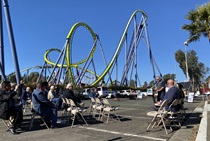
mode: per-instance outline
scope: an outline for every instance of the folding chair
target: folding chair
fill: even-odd
[[[70,111],[71,111],[71,107],[68,99],[66,98],[61,98],[62,100],[62,104],[64,105],[64,109],[63,110],[62,115],[66,115],[65,116],[69,115]]]
[[[32,128],[35,117],[38,116],[40,117],[44,124],[47,128],[48,130],[49,128],[49,127],[45,121],[44,118],[44,116],[41,116],[39,113],[32,109],[31,113],[32,111],[32,114],[30,124],[29,130],[31,130],[31,128]]]
[[[71,109],[71,114],[73,115],[73,119],[71,127],[73,127],[76,116],[77,115],[79,115],[85,123],[87,125],[88,127],[88,125],[85,119],[82,114],[83,110],[83,109],[80,108],[76,106],[76,105],[72,99],[68,99],[69,103],[70,101]]]
[[[95,98],[90,97],[92,98],[90,98],[89,111],[89,115],[93,114],[94,118],[95,116],[95,112],[97,111],[95,111],[97,106]]]
[[[146,130],[147,131],[149,131],[149,128],[153,128],[156,124],[158,127],[162,121],[163,126],[165,130],[166,134],[168,134],[166,127],[165,121],[165,117],[167,114],[167,110],[166,112],[165,108],[169,101],[167,99],[163,101],[158,110],[159,111],[155,111],[149,112],[146,114],[149,116],[153,116],[153,117]]]
[[[7,130],[9,130],[11,125],[12,125],[12,123],[10,119],[6,120],[2,119],[3,122],[7,128]]]
[[[31,111],[32,107],[31,100],[29,98],[26,102],[26,103],[23,107],[23,112],[26,112],[28,108],[29,111]]]
[[[183,119],[186,117],[186,112],[184,108],[184,98],[180,99],[179,99],[178,105],[180,106],[180,114],[182,115]]]
[[[95,98],[95,102],[96,106],[94,106],[95,108],[95,112],[98,113],[98,119],[99,121],[102,115],[102,113],[104,106],[102,102],[99,98]]]
[[[115,108],[112,107],[109,102],[108,99],[104,98],[102,98],[103,108],[102,116],[101,117],[101,122],[104,115],[105,117],[106,115],[107,119],[106,123],[108,123],[108,120],[109,122],[111,112],[114,111]],[[114,113],[113,115],[120,121],[119,117]],[[111,118],[113,119],[112,116]]]
[[[179,106],[180,100],[179,99],[175,99],[170,105],[167,112],[168,117],[167,115],[167,120],[171,121],[169,122],[172,123],[173,123],[174,127],[176,124],[177,121],[178,123],[178,125],[181,126],[180,118],[181,120],[182,118],[183,117],[179,117],[180,113],[180,109]],[[173,107],[176,108],[176,111],[171,110]],[[170,123],[170,127],[172,130],[172,127]]]

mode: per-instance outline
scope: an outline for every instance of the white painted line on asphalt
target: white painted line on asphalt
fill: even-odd
[[[124,110],[140,110],[137,108],[131,108],[119,107],[120,111],[121,109]]]
[[[151,119],[151,117],[143,117],[135,116],[125,115],[121,115],[117,114],[117,116],[126,117],[132,118],[143,119]]]
[[[166,141],[166,139],[164,139],[152,137],[141,135],[132,134],[128,133],[124,133],[113,131],[101,129],[94,128],[88,127],[78,127],[80,128],[84,128],[85,129],[97,131],[101,132],[114,134],[128,136],[133,137],[142,138],[158,141]]]

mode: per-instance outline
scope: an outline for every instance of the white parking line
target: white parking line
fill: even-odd
[[[124,115],[117,114],[117,116],[126,117],[132,118],[143,119],[151,119],[151,117],[142,117],[136,116]]]
[[[85,129],[97,131],[102,132],[114,134],[128,136],[132,137],[143,138],[152,140],[161,141],[166,141],[166,139],[164,139],[152,137],[141,135],[132,134],[128,133],[124,133],[112,131],[101,129],[94,128],[88,127],[78,127],[80,128],[84,128]]]

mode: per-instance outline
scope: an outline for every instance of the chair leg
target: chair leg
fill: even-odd
[[[72,124],[71,127],[72,128],[76,117],[76,113],[73,118]]]
[[[163,118],[161,116],[161,120],[165,130],[166,134],[168,134],[165,123]]]
[[[80,116],[87,126],[88,126],[88,124],[84,118],[81,113],[80,114],[79,112]]]
[[[45,121],[43,117],[41,117],[42,120],[44,124],[47,128],[48,130],[49,128],[49,127]]]
[[[107,118],[107,124],[108,122],[110,117],[110,113],[108,113]]]
[[[31,130],[34,120],[35,116],[35,114],[33,114],[31,118],[30,124],[29,131]]]

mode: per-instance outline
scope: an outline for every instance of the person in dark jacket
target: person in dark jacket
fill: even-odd
[[[81,107],[85,106],[84,105],[84,103],[82,103],[81,99],[79,97],[75,96],[75,95],[73,91],[73,85],[70,83],[68,83],[66,87],[66,91],[65,89],[62,96],[63,98],[72,99],[73,100],[76,105],[76,106]]]
[[[180,90],[176,87],[174,85],[174,81],[173,79],[169,79],[167,82],[167,85],[169,89],[168,90],[163,99],[163,101],[167,99],[168,101],[169,99],[169,101],[166,107],[166,109],[167,111],[169,107],[175,99],[180,99],[181,97],[180,98],[181,93],[180,95]],[[174,106],[176,107],[171,107],[171,109],[170,109],[172,112],[180,110],[179,109],[178,110],[179,106]]]
[[[57,118],[57,106],[53,103],[47,99],[47,93],[46,88],[48,87],[48,83],[46,82],[39,82],[41,83],[37,84],[37,88],[34,91],[32,95],[33,110],[34,110],[40,114],[41,116],[45,116],[45,119],[49,127],[54,128],[56,126]]]
[[[3,81],[1,85],[2,89],[0,91],[0,118],[2,118],[4,120],[9,120],[10,117],[14,117],[13,118],[11,125],[11,128],[10,126],[9,130],[12,134],[16,134],[17,133],[16,131],[17,125],[18,127],[21,123],[23,119],[23,114],[22,109],[18,108],[15,104],[13,97],[18,94],[17,93],[16,91],[18,87],[14,88],[16,89],[11,91],[11,86],[10,81]]]
[[[27,103],[28,100],[31,100],[31,96],[30,87],[26,87],[26,91],[23,93],[21,97],[22,105],[24,109],[24,111],[26,107],[25,107]]]

